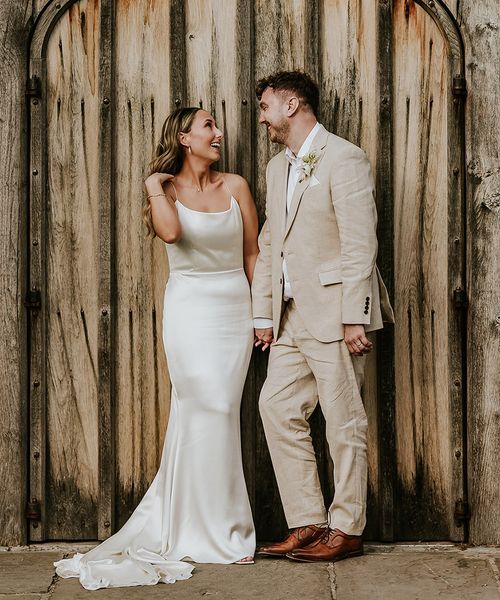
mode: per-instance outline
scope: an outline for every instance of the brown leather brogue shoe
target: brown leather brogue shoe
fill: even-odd
[[[334,562],[348,558],[363,555],[363,542],[361,536],[348,535],[338,529],[327,529],[322,537],[306,546],[290,552],[286,556],[294,560],[305,562],[314,562],[323,561]]]
[[[282,542],[266,546],[260,547],[257,552],[258,555],[265,556],[284,557],[293,551],[304,547],[316,541],[322,537],[327,528],[310,525],[309,526],[299,527],[292,530],[287,538]]]

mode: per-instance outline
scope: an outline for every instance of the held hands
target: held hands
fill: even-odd
[[[368,353],[372,350],[373,346],[372,342],[369,341],[365,334],[365,330],[363,325],[352,325],[346,324],[344,327],[344,340],[348,348],[350,353],[356,356],[362,356]]]
[[[272,327],[268,328],[254,328],[255,336],[255,341],[254,346],[257,347],[262,345],[262,351],[264,351],[270,346],[273,341],[273,328]]]

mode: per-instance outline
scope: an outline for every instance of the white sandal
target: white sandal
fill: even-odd
[[[241,565],[254,564],[254,557],[252,556],[247,556],[235,562],[234,563],[234,564]]]

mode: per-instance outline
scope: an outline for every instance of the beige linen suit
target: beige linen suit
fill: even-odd
[[[384,320],[394,321],[386,290],[375,263],[377,252],[376,224],[377,220],[369,162],[361,149],[321,127],[313,140],[309,153],[317,155],[313,172],[296,184],[288,214],[286,207],[287,183],[289,166],[284,150],[270,160],[267,170],[267,187],[266,220],[259,237],[260,253],[256,265],[252,287],[253,311],[254,318],[272,318],[276,342],[271,346],[267,378],[260,396],[260,410],[289,528],[327,521],[347,534],[360,535],[365,525],[367,472],[366,453],[367,421],[360,394],[365,358],[351,356],[344,341],[344,324],[363,324],[367,332],[382,328]],[[322,498],[308,420],[319,400],[326,422],[326,432],[334,467],[335,495],[327,516]],[[285,304],[283,300],[283,258],[286,263],[294,299]]]

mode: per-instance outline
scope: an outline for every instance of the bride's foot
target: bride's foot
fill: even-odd
[[[250,564],[254,564],[254,557],[252,556],[247,556],[235,562],[234,564],[241,565]]]

